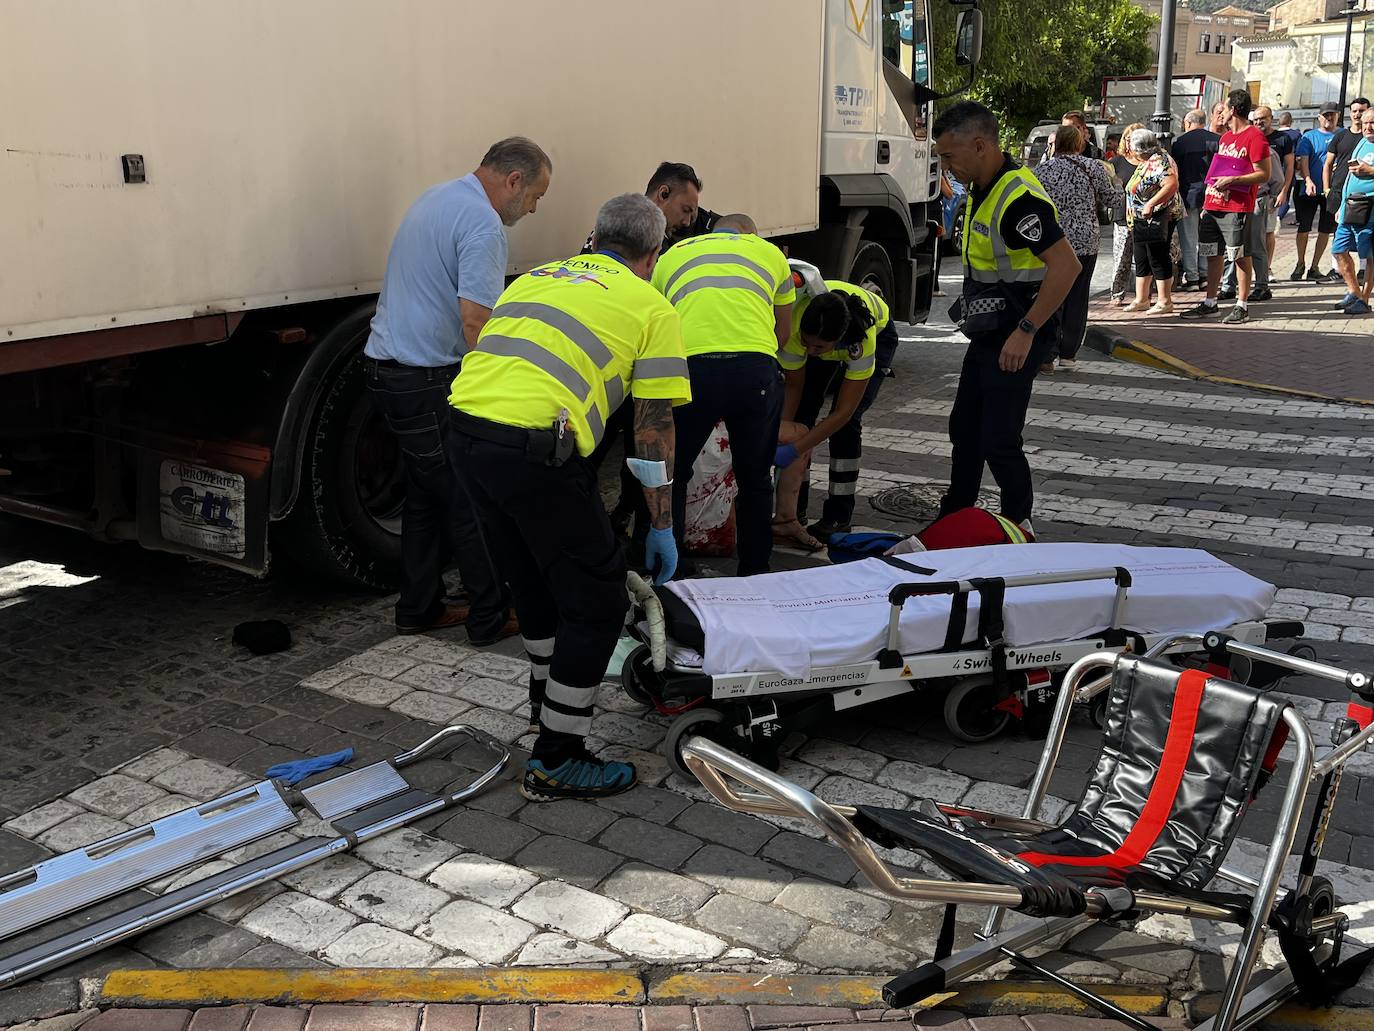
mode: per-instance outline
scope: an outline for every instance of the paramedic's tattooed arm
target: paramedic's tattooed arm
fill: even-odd
[[[672,402],[665,399],[636,399],[634,401],[634,431],[636,456],[644,460],[664,462],[669,477],[673,476],[675,438]],[[672,485],[656,488],[644,488],[645,499],[651,516],[651,525],[656,529],[666,529],[672,527]]]

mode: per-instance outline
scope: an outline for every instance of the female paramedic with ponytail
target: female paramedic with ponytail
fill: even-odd
[[[792,261],[800,291],[793,313],[792,335],[777,356],[785,374],[785,396],[775,464],[780,471],[773,529],[776,541],[815,550],[824,547],[831,534],[850,530],[862,448],[862,416],[875,399],[883,378],[888,375],[898,339],[886,302],[870,291],[839,280],[823,280],[814,268]],[[805,511],[806,475],[812,451],[825,440],[830,440],[829,492],[820,520],[805,529],[797,511]],[[834,396],[828,415],[816,421],[826,396]]]

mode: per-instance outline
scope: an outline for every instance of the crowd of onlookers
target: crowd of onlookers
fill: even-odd
[[[1174,314],[1176,292],[1202,292],[1202,300],[1176,313],[1178,317],[1242,323],[1250,319],[1250,304],[1273,300],[1273,264],[1277,232],[1291,212],[1296,230],[1297,263],[1287,278],[1291,281],[1344,282],[1347,292],[1337,308],[1349,315],[1369,314],[1374,275],[1365,276],[1362,266],[1374,253],[1374,111],[1363,96],[1350,102],[1348,127],[1339,127],[1341,111],[1335,103],[1322,106],[1317,126],[1305,132],[1294,128],[1292,116],[1252,102],[1248,91],[1236,89],[1209,111],[1191,110],[1169,145],[1139,122],[1111,131],[1101,149],[1082,112],[1065,113],[1045,159],[1033,170],[1059,209],[1060,224],[1084,267],[1064,306],[1059,368],[1071,369],[1085,333],[1089,293],[1104,222],[1113,224],[1112,303],[1144,316]],[[1321,269],[1329,244],[1335,267]]]

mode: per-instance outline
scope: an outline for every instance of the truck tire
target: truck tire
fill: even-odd
[[[891,305],[895,297],[895,280],[890,259],[885,249],[878,243],[869,241],[861,244],[856,253],[846,281],[855,285],[862,286],[877,294]]]
[[[404,495],[404,477],[399,450],[367,388],[362,347],[368,330],[364,324],[356,348],[325,387],[304,444],[299,496],[280,534],[290,561],[345,587],[393,591],[399,583],[401,507]]]

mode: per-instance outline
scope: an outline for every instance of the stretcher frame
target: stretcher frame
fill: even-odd
[[[1087,908],[1072,917],[1031,918],[1007,930],[1001,925],[1008,910],[1022,903],[1022,890],[1012,885],[907,878],[892,871],[851,821],[856,807],[832,804],[704,737],[693,737],[681,744],[685,765],[719,803],[738,813],[802,818],[811,821],[848,855],[870,884],[888,896],[913,901],[994,906],[976,944],[898,977],[883,987],[887,1006],[906,1008],[975,974],[1004,959],[1048,977],[1094,1007],[1141,1031],[1159,1031],[1154,1025],[1027,959],[1020,950],[1053,941],[1121,911],[1120,901],[1110,896],[1126,889],[1086,889]],[[1255,892],[1216,1013],[1194,1031],[1235,1031],[1252,1026],[1302,990],[1291,969],[1276,973],[1253,990],[1248,988],[1281,885],[1284,866],[1295,842],[1305,800],[1317,784],[1317,801],[1290,898],[1311,892],[1344,764],[1374,741],[1374,722],[1359,730],[1353,720],[1338,722],[1331,749],[1318,758],[1306,719],[1291,705],[1281,715],[1295,753],[1264,867],[1257,880],[1221,864],[1214,876]],[[1066,736],[1072,704],[1088,701],[1108,687],[1119,653],[1104,650],[1080,658],[1068,671],[1024,810],[1020,817],[937,803],[941,812],[1013,831],[1039,832],[1056,826],[1039,817]],[[1204,648],[1215,658],[1231,656],[1272,664],[1289,671],[1342,683],[1368,703],[1374,698],[1370,675],[1251,645],[1219,631],[1204,635],[1173,635],[1158,641],[1145,657],[1158,657],[1180,648]],[[1236,922],[1235,910],[1196,899],[1135,890],[1130,910]],[[1312,946],[1312,959],[1319,969],[1338,956],[1349,920],[1335,901],[1331,912],[1312,918],[1307,929],[1323,939]],[[726,778],[753,790],[739,791]]]

